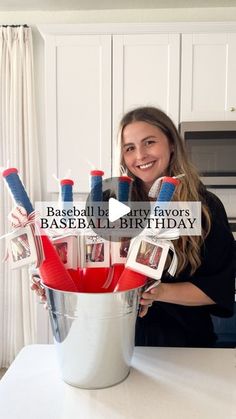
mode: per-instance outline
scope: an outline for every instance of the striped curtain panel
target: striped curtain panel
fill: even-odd
[[[0,27],[0,164],[1,168],[13,167],[17,168],[32,202],[41,199],[40,170],[38,154],[38,143],[36,121],[34,85],[33,50],[31,28],[25,26],[12,26]],[[3,262],[5,254],[5,240],[0,238],[0,367],[8,367],[22,347],[37,342],[37,308],[36,297],[30,289],[30,283],[27,269],[17,270],[10,270],[7,262]],[[0,179],[0,237],[11,230],[7,217],[14,204],[2,179]]]

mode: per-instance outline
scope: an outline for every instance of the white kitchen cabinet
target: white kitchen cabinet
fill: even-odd
[[[112,154],[112,140],[115,144],[117,134],[118,124],[124,112],[137,106],[151,105],[159,107],[165,111],[178,123],[179,87],[179,67],[180,45],[179,34],[93,35],[49,35],[45,37],[46,87],[46,105],[47,177],[48,192],[57,192],[58,187],[52,176],[53,172],[60,178],[64,177],[69,168],[72,172],[72,177],[78,181],[78,192],[88,192],[89,188],[88,176],[90,168],[88,161],[96,167],[104,170],[106,178],[111,176]],[[113,148],[113,159],[116,152]]]
[[[182,41],[181,95],[181,110],[180,121],[205,120],[236,120],[236,85],[235,81],[236,67],[236,33],[195,33],[193,34],[182,34]]]
[[[115,124],[115,130],[118,122],[124,113],[133,108],[139,106],[155,106],[163,110],[178,124],[179,120],[179,83],[180,65],[179,61],[180,53],[180,34],[130,34],[126,35],[113,35],[113,120]]]
[[[54,173],[60,178],[64,177],[70,168],[72,178],[77,180],[78,192],[83,193],[89,191],[89,180],[90,162],[96,168],[102,168],[108,178],[111,174],[111,35],[86,35],[54,36],[48,35],[45,40],[45,80],[46,84],[45,95],[46,110],[45,114],[46,122],[47,183],[48,192],[58,192],[58,185],[52,177]]]

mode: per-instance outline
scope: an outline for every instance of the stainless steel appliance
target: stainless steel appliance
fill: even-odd
[[[196,121],[194,122],[182,122],[180,125],[180,132],[186,143],[187,149],[192,161],[197,168],[201,176],[203,183],[209,187],[218,188],[236,188],[236,121]]]

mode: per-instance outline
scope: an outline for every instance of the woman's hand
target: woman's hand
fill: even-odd
[[[152,305],[153,301],[159,301],[167,303],[177,304],[185,306],[201,306],[213,304],[217,303],[214,301],[199,288],[193,284],[189,282],[178,282],[176,283],[160,283],[156,286],[155,286],[147,292],[144,292],[141,297],[140,303],[142,307],[140,313],[140,317],[144,317],[147,313],[149,307]]]
[[[156,286],[155,286],[148,291],[143,292],[142,296],[141,297],[140,304],[141,306],[139,312],[139,317],[143,317],[147,314],[148,310],[152,305],[152,304],[154,301],[158,301],[159,298],[158,298],[160,290],[161,283],[159,282],[157,282]]]

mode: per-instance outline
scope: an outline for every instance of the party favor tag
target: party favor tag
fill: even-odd
[[[105,240],[99,236],[94,234],[92,235],[86,235],[84,236],[85,242],[85,267],[109,267],[110,265],[110,245],[109,241]]]
[[[81,268],[85,268],[86,264],[86,254],[85,239],[85,235],[83,234],[79,234],[77,237],[77,249],[78,267]]]
[[[60,258],[66,269],[77,269],[78,265],[77,246],[78,248],[77,240],[77,236],[73,235],[66,235],[61,237],[55,238],[52,239],[52,242]]]
[[[38,259],[38,255],[35,241],[33,233],[29,225],[18,229],[14,231],[6,237],[8,254],[11,269],[14,269],[25,266],[31,264],[36,264]]]
[[[130,249],[127,261],[126,266],[127,267],[135,271],[143,274],[149,277],[157,280],[161,278],[165,265],[170,245],[167,241],[161,240],[157,240],[153,237],[147,237],[142,236],[136,238],[131,242]]]
[[[130,244],[130,239],[128,238],[121,238],[120,241],[116,242],[111,242],[111,263],[112,265],[117,264],[126,264],[127,260],[128,253]]]

